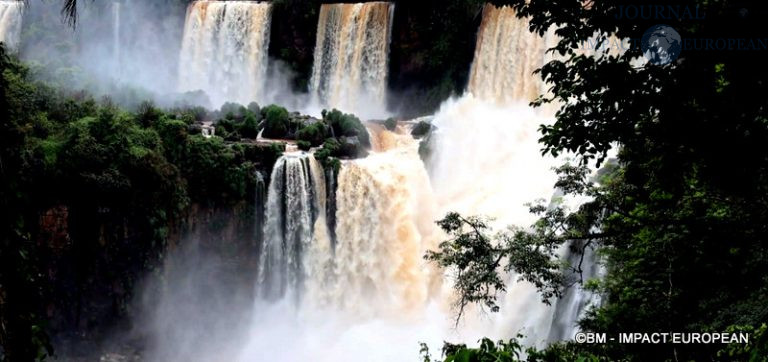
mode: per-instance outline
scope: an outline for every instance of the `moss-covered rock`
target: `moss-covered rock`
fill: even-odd
[[[310,142],[306,141],[299,140],[297,143],[298,148],[303,151],[308,151],[311,149],[312,145]]]
[[[397,120],[393,118],[388,118],[384,123],[385,128],[390,131],[394,131],[396,129],[397,125]]]
[[[332,136],[339,138],[342,137],[358,137],[360,144],[367,149],[371,147],[369,136],[367,130],[360,120],[355,116],[351,114],[346,114],[338,110],[334,109],[330,111],[324,110],[323,113],[323,120],[329,125],[330,125],[333,132]]]
[[[306,142],[314,146],[319,146],[323,144],[324,140],[330,136],[329,132],[328,127],[324,122],[318,121],[307,126],[299,130],[296,134],[296,140]]]
[[[330,157],[339,156],[341,149],[341,145],[335,138],[329,138],[324,141],[323,147],[315,152],[315,158],[322,163],[325,163],[326,159]]]
[[[411,135],[415,138],[422,138],[428,135],[435,128],[428,122],[425,121],[421,121],[415,125],[411,132]]]
[[[366,157],[368,154],[367,148],[363,146],[360,140],[356,135],[352,137],[342,137],[340,140],[341,147],[340,154],[336,155],[339,157],[348,158],[359,158]]]

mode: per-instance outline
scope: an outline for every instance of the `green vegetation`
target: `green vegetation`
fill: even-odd
[[[308,143],[312,146],[320,146],[330,135],[328,131],[328,125],[323,122],[317,122],[310,125],[299,130],[296,135],[296,139],[300,141],[304,141]]]
[[[243,123],[239,130],[242,137],[252,139],[256,139],[258,135],[259,129],[259,121],[256,117],[256,114],[251,113],[245,116]]]
[[[233,103],[227,103],[222,106],[220,110],[209,114],[205,109],[201,108],[184,109],[181,115],[187,118],[183,119],[191,125],[195,134],[202,132],[197,129],[198,123],[208,120],[215,120],[215,124],[216,134],[227,141],[237,142],[244,138],[247,139],[256,139],[260,130],[261,113],[259,107],[256,103],[251,103],[247,108],[239,104]],[[162,114],[161,110],[153,110],[158,114]]]
[[[265,120],[265,124],[263,136],[267,138],[280,139],[288,138],[288,134],[290,127],[290,119],[288,111],[284,108],[276,105],[270,105],[262,109],[262,113]]]
[[[396,129],[397,125],[398,124],[396,119],[392,118],[388,118],[385,122],[384,125],[386,129],[390,131],[394,131]]]
[[[338,171],[338,166],[341,166],[338,162],[338,157],[341,157],[343,155],[341,145],[337,140],[333,138],[328,138],[323,144],[322,148],[315,152],[314,156],[324,167],[331,166]]]
[[[126,310],[131,291],[139,277],[156,266],[164,254],[166,245],[183,227],[193,205],[216,207],[232,206],[254,198],[257,170],[268,171],[283,151],[282,145],[261,146],[226,142],[220,137],[206,138],[196,133],[195,122],[206,117],[196,108],[164,111],[144,102],[135,113],[118,108],[108,99],[97,101],[81,93],[69,94],[32,81],[27,68],[8,56],[0,46],[0,111],[2,118],[0,129],[0,323],[0,340],[6,360],[19,361],[39,359],[52,353],[47,334],[68,331],[85,334],[97,334]],[[240,106],[224,106],[223,130],[252,135],[255,126],[252,111]],[[45,310],[57,309],[57,319],[47,319]]]
[[[297,143],[298,148],[303,151],[308,151],[311,149],[312,145],[311,143],[307,141],[299,140]]]
[[[345,114],[338,110],[334,109],[330,111],[324,110],[322,115],[324,120],[332,129],[335,137],[357,137],[363,147],[370,148],[371,144],[367,130],[360,120],[355,116],[351,114]]]
[[[577,345],[555,344],[542,351],[532,347],[525,348],[519,340],[523,336],[518,334],[518,338],[514,338],[508,341],[499,341],[495,342],[486,338],[479,340],[479,348],[469,348],[463,344],[454,344],[446,343],[442,349],[443,359],[439,360],[434,359],[429,349],[425,344],[421,345],[422,362],[483,362],[487,361],[500,362],[531,362],[572,361],[595,362],[607,360],[580,349]],[[521,357],[525,351],[526,358]]]

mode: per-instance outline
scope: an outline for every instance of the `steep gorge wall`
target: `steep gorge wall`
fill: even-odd
[[[248,287],[254,284],[249,276],[256,272],[256,253],[260,240],[258,231],[258,196],[255,203],[244,201],[228,205],[212,205],[192,204],[180,219],[154,229],[134,217],[116,210],[99,209],[83,205],[56,205],[41,213],[36,234],[38,262],[45,273],[42,277],[46,295],[44,299],[47,304],[42,306],[56,353],[60,356],[75,357],[93,352],[114,327],[131,328],[124,325],[135,313],[136,289],[164,262],[166,256],[193,243],[201,254],[211,255],[223,260],[215,274],[230,281],[235,285]],[[150,245],[151,233],[167,229],[166,245]],[[174,273],[172,267],[164,273]]]

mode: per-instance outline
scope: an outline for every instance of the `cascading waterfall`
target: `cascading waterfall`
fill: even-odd
[[[568,289],[561,299],[558,300],[555,306],[554,318],[550,332],[549,340],[554,342],[573,339],[577,331],[576,324],[579,320],[585,316],[588,305],[598,305],[602,302],[600,295],[586,291],[582,288],[576,287]],[[598,278],[604,274],[601,265],[597,263],[597,258],[596,251],[587,245],[585,249],[585,242],[579,241],[574,247],[584,250],[582,262],[582,254],[573,252],[570,249],[565,259],[572,265],[582,264],[583,271],[580,276],[573,272],[570,278],[576,280],[580,279],[587,280],[594,278]]]
[[[320,11],[310,90],[319,106],[326,108],[336,108],[366,117],[379,117],[386,114],[386,94],[388,67],[388,60],[394,5],[386,2],[369,2],[353,4],[323,4]]]
[[[122,67],[120,66],[122,54],[121,49],[121,15],[122,3],[117,1],[112,3],[113,33],[113,59],[115,72],[116,72],[115,76],[117,80],[120,80],[122,75]]]
[[[254,229],[255,238],[257,245],[262,245],[264,233],[263,231],[264,225],[266,196],[266,184],[264,176],[260,171],[256,171],[256,181],[254,197],[254,214],[255,218]]]
[[[497,7],[488,3],[483,9],[483,18],[478,35],[474,61],[471,69],[468,91],[477,97],[496,101],[506,105],[512,102],[521,102],[532,101],[544,91],[543,83],[539,77],[533,76],[533,72],[545,64],[547,44],[547,39],[530,32],[528,20],[517,18],[515,10],[509,7]]]
[[[327,202],[326,209],[326,219],[328,228],[328,232],[332,247],[335,248],[336,238],[336,234],[335,230],[336,224],[336,205],[337,175],[336,170],[329,168],[325,170],[326,192],[327,197],[326,198]]]
[[[0,3],[0,42],[3,42],[9,49],[17,49],[20,41],[22,21],[24,9],[24,1],[12,1],[2,0]]]
[[[442,302],[443,288],[441,272],[422,259],[426,250],[434,248],[440,239],[433,217],[435,205],[427,172],[418,154],[418,142],[408,135],[375,129],[376,139],[386,139],[376,151],[364,159],[343,162],[337,178],[336,199],[336,243],[332,244],[319,213],[314,225],[314,235],[302,235],[302,252],[292,255],[300,259],[291,263],[305,268],[299,273],[304,280],[296,286],[302,296],[299,303],[288,293],[280,300],[257,300],[250,333],[237,361],[249,361],[260,355],[268,355],[274,360],[309,360],[318,361],[357,360],[363,355],[371,361],[410,360],[417,358],[419,340],[437,345],[449,337],[450,321],[447,304]],[[267,222],[272,225],[292,219],[305,225],[311,222],[304,207],[283,208],[287,213],[285,217],[269,215],[281,211],[275,196],[283,185],[278,179],[292,167],[304,173],[295,184],[305,188],[300,192],[284,190],[284,199],[288,200],[300,195],[302,200],[308,200],[314,187],[307,179],[306,167],[293,156],[287,156],[276,164],[269,195]],[[267,250],[273,248],[281,232],[267,225]],[[476,339],[482,334],[474,334],[469,339]],[[293,165],[284,162],[294,159]],[[307,201],[293,204],[306,205]],[[285,251],[292,248],[286,243]]]
[[[245,104],[254,101],[259,101],[263,95],[268,60],[267,56],[271,21],[271,4],[252,1],[212,1],[203,0],[192,2],[188,8],[180,58],[179,91],[205,90],[216,107],[227,101],[233,101]]]
[[[325,265],[319,264],[313,275],[320,276],[322,280],[313,280],[312,303],[327,304],[337,309],[363,316],[396,316],[415,311],[422,311],[432,295],[437,282],[435,271],[423,261],[423,254],[437,245],[437,232],[432,218],[434,202],[428,176],[418,154],[418,142],[405,135],[391,135],[400,139],[400,146],[384,152],[376,153],[364,159],[344,163],[338,177],[336,244],[333,258]]]
[[[312,240],[315,233],[315,223],[319,220],[319,224],[325,224],[325,182],[322,168],[312,155],[304,154],[287,154],[278,159],[272,173],[267,198],[266,221],[264,227],[264,241],[261,249],[258,278],[260,297],[269,300],[279,299],[285,296],[298,297],[302,291],[306,275],[305,256],[312,244]]]

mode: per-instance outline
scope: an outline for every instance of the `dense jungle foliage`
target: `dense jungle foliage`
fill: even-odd
[[[32,80],[27,68],[0,50],[0,81],[2,124],[0,131],[0,157],[2,228],[0,251],[0,339],[7,360],[30,360],[51,353],[47,335],[72,330],[90,334],[108,327],[107,322],[122,314],[136,279],[160,261],[168,244],[177,238],[192,207],[228,207],[253,198],[258,172],[267,173],[285,148],[283,144],[259,145],[243,142],[226,142],[220,137],[205,138],[196,122],[202,117],[217,117],[200,109],[159,110],[147,102],[132,113],[118,108],[108,99],[94,100],[86,94],[61,91]],[[229,120],[244,134],[250,125],[246,121]]]

